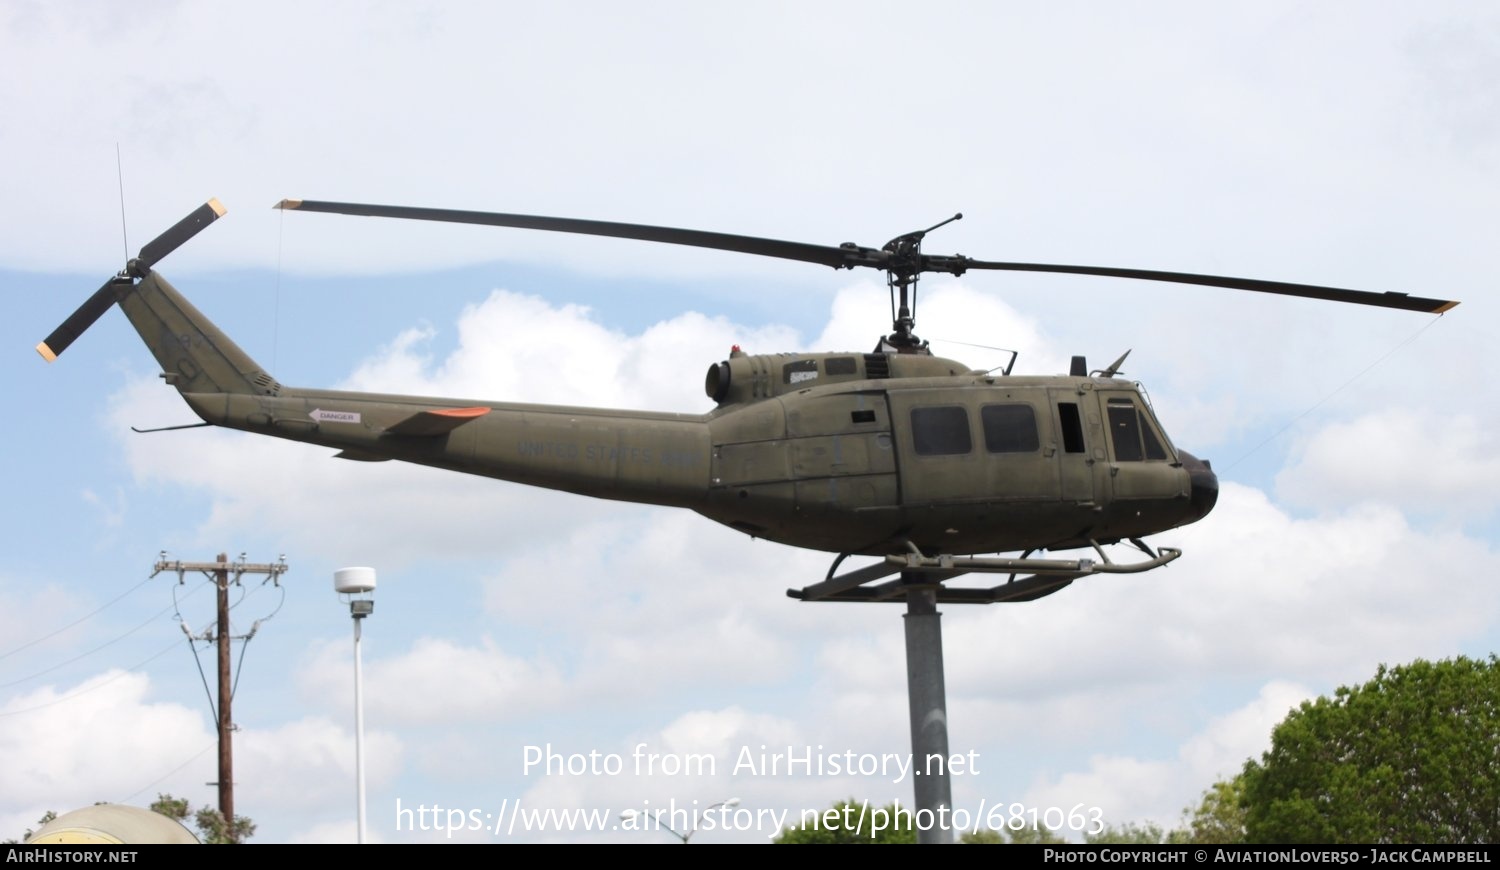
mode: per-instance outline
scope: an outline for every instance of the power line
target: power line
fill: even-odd
[[[30,675],[5,683],[0,683],[0,689],[11,687],[54,671],[85,658],[122,640],[154,622],[176,607],[175,602],[174,605],[157,612],[143,622],[114,638],[87,651]],[[207,584],[201,584],[192,591],[197,591]]]
[[[99,607],[93,611],[54,631],[0,654],[0,660],[51,638],[79,624],[103,611],[138,589],[152,578],[147,578]]]
[[[151,656],[121,671],[112,677],[86,689],[31,707],[21,709],[0,712],[0,717],[6,717],[34,711],[52,706],[78,697],[96,690],[134,672],[139,668],[160,657],[176,646],[176,640]]]
[[[216,741],[210,743],[176,767],[141,788],[117,803],[127,804],[141,794],[147,791],[169,777],[180,771],[217,745]]]
[[[1439,316],[1430,319],[1428,323],[1369,364],[1364,368],[1317,401],[1279,429],[1223,468],[1226,473],[1268,444],[1282,435],[1290,428],[1403,348],[1417,339],[1428,329],[1443,318]]]

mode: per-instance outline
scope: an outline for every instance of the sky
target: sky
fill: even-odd
[[[943,607],[950,746],[967,760],[951,789],[972,824],[1067,817],[1173,826],[1206,789],[1267,749],[1272,727],[1301,701],[1371,678],[1380,664],[1493,653],[1500,635],[1499,407],[1485,371],[1500,340],[1495,239],[1500,237],[1500,12],[1492,3],[762,3],[259,3],[0,0],[0,300],[0,385],[8,402],[0,576],[0,839],[19,836],[43,814],[105,801],[146,806],[161,792],[212,805],[217,775],[211,706],[187,639],[212,622],[212,593],[201,576],[150,575],[157,559],[287,561],[279,588],[249,576],[233,597],[239,680],[234,698],[236,809],[259,826],[252,842],[353,842],[355,805],[352,624],[330,581],[346,565],[376,567],[380,587],[362,639],[369,839],[380,842],[671,842],[671,834],[637,820],[739,800],[732,812],[691,818],[695,842],[769,842],[783,825],[846,798],[911,805],[911,779],[896,770],[787,769],[786,756],[872,762],[909,753],[900,607],[796,603],[784,591],[822,579],[829,557],[752,539],[686,511],[600,501],[417,467],[333,461],[330,450],[225,431],[130,432],[194,421],[121,314],[111,311],[50,366],[32,348],[144,243],[212,196],[229,212],[157,268],[285,385],[705,413],[702,373],[737,343],[751,352],[867,350],[890,323],[881,276],[713,251],[502,229],[276,212],[283,197],[516,212],[667,225],[825,244],[869,245],[965,213],[927,238],[926,251],[995,259],[1206,272],[1461,300],[1442,317],[1204,288],[1015,272],[927,278],[917,326],[938,353],[987,369],[1019,350],[1018,374],[1062,374],[1074,353],[1100,368],[1123,352],[1175,444],[1213,462],[1223,494],[1203,523],[1152,538],[1185,556],[1150,574],[1093,577],[1033,604]]]

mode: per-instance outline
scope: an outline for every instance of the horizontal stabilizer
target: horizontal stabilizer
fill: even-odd
[[[488,407],[471,407],[428,411],[424,411],[411,416],[389,427],[386,431],[391,434],[420,437],[428,437],[446,434],[464,424],[487,414],[492,410]]]

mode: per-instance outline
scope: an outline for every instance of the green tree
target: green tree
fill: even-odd
[[[1167,835],[1160,826],[1153,823],[1138,824],[1134,823],[1127,823],[1121,826],[1109,825],[1097,834],[1086,834],[1084,840],[1085,844],[1161,844],[1167,841]]]
[[[1191,844],[1231,844],[1244,843],[1246,810],[1244,801],[1245,775],[1242,773],[1229,780],[1219,780],[1204,792],[1197,807],[1184,809],[1183,826],[1169,834],[1169,842]]]
[[[1475,843],[1500,841],[1500,668],[1500,659],[1493,655],[1486,661],[1461,658],[1433,663],[1421,660],[1391,669],[1382,665],[1371,682],[1302,704],[1274,729],[1270,751],[1244,767],[1244,800],[1247,841],[1258,843]]]
[[[878,808],[850,799],[836,803],[829,809],[808,820],[804,825],[787,827],[772,841],[777,844],[916,844],[917,838],[911,814],[894,803]]]
[[[1068,838],[1050,828],[1039,828],[1036,824],[1017,830],[1007,828],[997,832],[989,828],[981,828],[976,831],[966,831],[959,835],[959,843],[974,844],[1028,844],[1028,846],[1057,846],[1068,842]]]
[[[234,844],[241,843],[253,835],[256,827],[250,819],[236,815],[233,825],[226,825],[222,814],[216,809],[205,806],[193,813],[188,800],[175,798],[169,794],[158,794],[158,799],[149,806],[151,810],[186,824],[190,813],[200,840],[206,844]]]
[[[963,832],[958,841],[963,844],[1023,844],[1046,845],[1067,844],[1067,840],[1049,828],[1032,825],[1018,830],[1006,828],[1001,830],[983,829],[976,831]]]
[[[1067,839],[1054,831],[1050,828],[1034,824],[1018,830],[1008,828],[1009,843],[1014,844],[1047,845],[1055,845],[1068,843]]]

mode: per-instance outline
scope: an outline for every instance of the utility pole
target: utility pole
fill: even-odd
[[[218,795],[219,809],[226,827],[226,834],[233,838],[234,824],[232,733],[234,729],[232,714],[232,687],[230,657],[231,634],[228,597],[230,583],[238,585],[245,574],[265,574],[269,580],[279,583],[279,577],[288,569],[283,556],[277,563],[246,564],[243,553],[239,561],[230,564],[226,553],[220,553],[215,562],[167,562],[164,552],[154,567],[153,576],[164,571],[177,572],[180,584],[188,571],[202,572],[215,582],[217,627],[213,635],[217,651],[217,674],[218,692],[217,713],[218,753]],[[190,630],[183,626],[190,640],[195,639]]]

